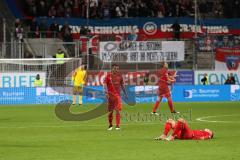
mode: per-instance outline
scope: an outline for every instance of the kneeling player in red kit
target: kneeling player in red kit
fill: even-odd
[[[119,130],[120,128],[120,114],[122,107],[121,99],[121,95],[120,93],[122,88],[124,94],[126,98],[128,97],[125,88],[122,76],[119,72],[119,66],[115,64],[113,64],[112,67],[111,72],[107,74],[107,75],[104,80],[104,85],[105,93],[107,98],[108,104],[108,116],[109,126],[108,130],[112,130],[113,126],[112,122],[113,120],[113,113],[115,110],[116,114],[116,130]]]
[[[184,119],[180,118],[176,121],[172,120],[173,119],[168,119],[165,124],[163,133],[162,134],[160,137],[155,138],[155,140],[168,140],[173,141],[174,139],[187,140],[201,140],[212,139],[213,137],[213,131],[209,130],[211,129],[197,130],[191,130],[188,125],[186,121]],[[172,134],[168,137],[167,136],[171,129],[173,130]]]

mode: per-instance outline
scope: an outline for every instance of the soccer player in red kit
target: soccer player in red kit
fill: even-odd
[[[156,111],[157,110],[159,105],[162,100],[163,97],[166,97],[168,101],[168,105],[170,109],[171,113],[178,113],[180,112],[176,112],[174,109],[171,96],[171,92],[169,88],[169,85],[173,84],[175,81],[175,76],[170,76],[168,72],[168,64],[165,62],[163,62],[162,66],[162,70],[161,68],[158,74],[159,76],[158,87],[158,98],[156,102],[155,103],[154,107],[152,111],[152,114],[159,115]]]
[[[162,134],[160,137],[154,138],[157,140],[168,140],[173,141],[174,139],[187,140],[201,140],[212,139],[213,137],[213,133],[210,129],[198,130],[191,130],[188,125],[186,121],[184,119],[180,118],[179,117],[178,121],[175,121],[171,119],[168,119],[165,124],[163,133]],[[172,134],[167,138],[167,136],[171,129],[173,130]]]
[[[116,130],[119,130],[120,128],[120,113],[122,109],[121,99],[121,95],[120,93],[122,88],[124,94],[126,98],[128,97],[126,92],[122,76],[119,72],[119,66],[113,63],[112,68],[110,73],[107,73],[107,75],[104,80],[104,87],[108,103],[108,116],[109,126],[108,130],[112,130],[113,126],[113,122],[112,124],[113,118],[113,113],[115,110],[116,114]]]

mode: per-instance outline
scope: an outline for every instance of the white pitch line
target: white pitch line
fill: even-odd
[[[52,125],[34,126],[0,126],[0,129],[5,129],[9,128],[18,129],[35,128],[58,128],[73,127],[98,127],[107,126],[107,124],[97,124],[89,125],[91,124],[84,125],[78,124],[80,125],[68,125],[64,124],[66,125],[54,125],[56,126]],[[160,125],[163,123],[159,122],[160,123],[155,122],[155,123],[148,122],[146,123],[133,123],[125,124],[121,124],[121,126],[139,125],[149,125],[160,124]]]
[[[240,116],[238,113],[237,115],[235,114],[233,115],[222,115],[212,116],[208,116],[196,118],[196,121],[204,122],[219,123],[239,123],[240,121],[220,121],[212,120],[208,120],[206,119],[212,118],[223,117],[227,117]]]

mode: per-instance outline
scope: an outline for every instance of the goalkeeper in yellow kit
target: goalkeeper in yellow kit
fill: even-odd
[[[73,89],[73,105],[77,104],[76,103],[77,96],[78,94],[79,101],[79,105],[82,105],[82,100],[83,88],[86,82],[87,74],[85,68],[84,64],[83,66],[82,64],[74,73],[72,77],[73,85],[74,86]]]

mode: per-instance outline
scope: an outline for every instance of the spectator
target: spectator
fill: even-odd
[[[232,15],[231,18],[239,18],[240,16],[240,11],[239,13],[240,5],[240,0],[233,0],[232,9],[231,7],[232,11]]]
[[[39,27],[38,23],[35,18],[33,18],[29,26],[29,30],[30,32],[28,36],[32,38],[36,38],[39,37]]]
[[[234,40],[233,44],[234,42],[233,46],[236,47],[240,47],[240,39],[239,41],[240,37],[235,36],[234,39]]]
[[[59,28],[59,23],[58,25],[57,21],[54,21],[50,26],[50,30],[52,33],[54,38],[55,37],[59,37],[57,36],[60,31]]]
[[[20,23],[16,25],[15,34],[16,38],[18,42],[23,42],[23,28],[20,22],[18,22]]]
[[[64,42],[72,42],[73,40],[71,34],[72,30],[69,26],[67,22],[66,21],[64,25],[61,29],[61,31],[62,37]]]
[[[37,74],[35,79],[34,82],[34,87],[42,87],[43,85],[43,83],[41,79],[40,80],[40,76],[41,75]]]
[[[48,13],[46,4],[45,0],[41,0],[37,3],[39,3],[37,6],[39,7],[37,8],[38,14],[36,15],[41,16],[47,16],[47,11]]]
[[[215,17],[218,18],[222,18],[223,16],[223,11],[224,13],[223,8],[223,7],[220,1],[214,1],[214,5],[213,12]]]
[[[205,73],[203,79],[202,77],[201,82],[203,85],[207,85],[208,83],[208,77],[207,73]]]
[[[59,4],[57,8],[57,17],[65,17],[65,10],[62,4]],[[66,9],[66,11],[67,11],[67,10]]]
[[[81,4],[79,0],[74,0],[73,2],[72,9],[73,7],[72,12],[73,17],[81,17],[81,10],[80,6]],[[68,7],[70,6],[69,4]]]
[[[48,12],[48,16],[54,18],[57,16],[57,12],[55,6],[51,6],[50,10]]]
[[[55,56],[57,58],[64,58],[65,57],[64,52],[61,48],[59,48]]]
[[[236,81],[234,76],[233,73],[230,73],[230,76],[231,84],[234,84],[232,85],[236,84]]]
[[[145,73],[143,81],[144,81],[144,85],[148,85],[149,83],[149,72]]]
[[[231,77],[228,75],[226,80],[224,84],[226,84],[227,85],[233,83],[231,81]]]
[[[176,40],[180,40],[180,31],[181,27],[179,23],[178,24],[178,20],[174,21],[176,22],[170,27],[173,29],[174,39]]]
[[[46,36],[47,27],[46,22],[44,19],[42,19],[40,24],[39,25],[40,38],[45,38]]]
[[[94,5],[90,6],[89,10],[90,8],[90,17],[91,19],[95,19],[98,18],[98,10],[97,5],[94,1],[94,3],[91,3]]]

